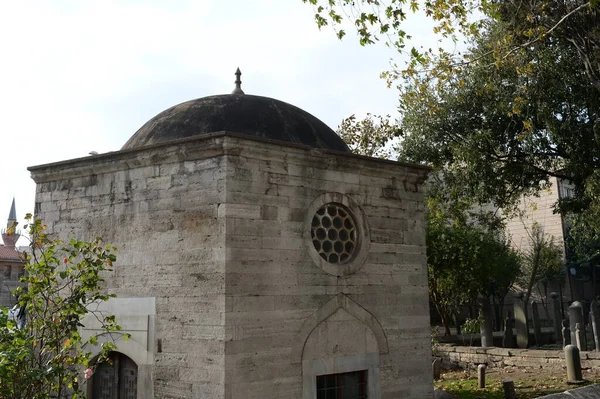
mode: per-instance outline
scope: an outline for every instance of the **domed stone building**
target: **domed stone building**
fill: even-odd
[[[355,398],[433,398],[425,248],[423,184],[427,168],[350,154],[346,144],[325,124],[303,110],[275,99],[244,94],[238,74],[235,91],[229,95],[211,96],[179,104],[155,116],[137,131],[119,151],[29,168],[37,185],[36,214],[60,237],[102,238],[120,248],[115,269],[107,278],[107,289],[119,296],[106,305],[133,339],[118,342],[112,365],[100,365],[89,383],[90,398]],[[98,326],[88,319],[83,333],[93,332]]]

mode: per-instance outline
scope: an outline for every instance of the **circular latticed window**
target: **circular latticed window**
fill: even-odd
[[[356,223],[349,209],[340,204],[334,203],[329,203],[320,207],[316,212],[312,219],[311,226],[311,235],[313,244],[320,257],[326,261],[333,264],[341,264],[346,262],[351,259],[358,245],[357,238],[358,237]]]

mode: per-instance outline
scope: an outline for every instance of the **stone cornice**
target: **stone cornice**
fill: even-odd
[[[122,150],[52,163],[33,166],[28,168],[34,181],[38,183],[47,182],[61,179],[92,175],[139,167],[154,165],[168,162],[209,158],[222,155],[256,156],[262,153],[274,151],[285,151],[287,157],[295,156],[299,159],[306,159],[307,155],[312,158],[331,164],[347,163],[348,166],[361,165],[361,169],[366,168],[381,169],[382,164],[389,165],[386,171],[395,174],[390,168],[397,170],[404,170],[403,174],[414,175],[416,184],[421,184],[432,169],[423,165],[411,164],[330,150],[313,148],[305,145],[260,138],[232,132],[217,132],[199,137],[187,138],[130,150]]]

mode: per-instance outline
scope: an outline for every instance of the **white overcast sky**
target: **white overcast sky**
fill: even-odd
[[[14,195],[19,220],[34,208],[35,186],[26,167],[85,156],[91,151],[105,152],[118,150],[139,127],[159,112],[178,103],[200,97],[232,92],[236,66],[242,70],[243,89],[246,93],[276,98],[293,104],[313,114],[335,130],[342,119],[353,114],[362,117],[368,113],[396,115],[397,91],[388,88],[378,75],[389,68],[389,59],[396,53],[382,45],[361,47],[353,34],[339,42],[330,28],[319,31],[313,20],[314,9],[300,0],[269,0],[77,1],[18,1],[0,0],[0,145],[3,161],[0,170],[0,226],[3,227]],[[407,27],[421,45],[431,46],[434,42],[430,26],[421,19],[410,16]]]

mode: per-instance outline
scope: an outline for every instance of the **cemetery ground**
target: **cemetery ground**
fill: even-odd
[[[535,398],[572,389],[591,384],[600,383],[600,370],[583,370],[584,383],[576,385],[567,383],[566,371],[556,370],[528,369],[514,367],[492,368],[486,371],[486,388],[478,389],[477,370],[446,370],[442,372],[440,380],[435,381],[435,387],[443,390],[461,399],[504,399],[504,394],[502,388],[502,381],[509,380],[514,381],[518,399],[524,399]]]

